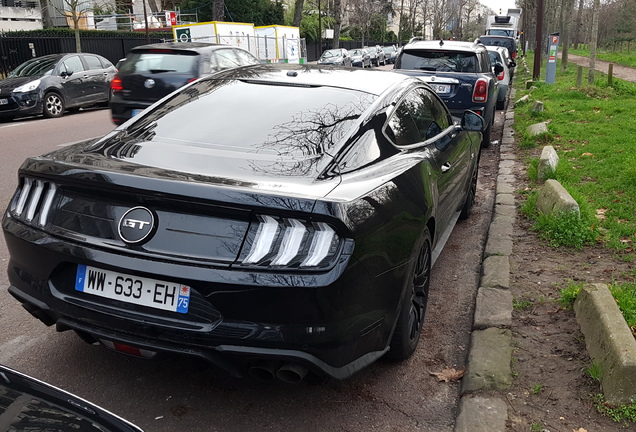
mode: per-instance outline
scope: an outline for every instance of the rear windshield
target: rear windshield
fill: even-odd
[[[510,52],[516,52],[516,42],[512,39],[500,37],[481,37],[480,40],[484,45],[491,46],[500,46],[508,48]]]
[[[203,80],[173,96],[128,129],[128,136],[142,135],[145,140],[177,145],[206,147],[225,152],[239,152],[273,159],[283,156],[303,156],[323,154],[342,139],[359,117],[377,97],[363,92],[327,87],[286,87],[284,92],[276,85],[239,81]]]
[[[159,73],[168,72],[190,74],[197,75],[199,54],[195,53],[179,51],[161,50],[156,51],[142,52],[133,52],[126,56],[126,61],[122,63],[120,71],[124,73]]]
[[[513,30],[493,29],[488,29],[488,34],[496,36],[514,37],[515,31]]]
[[[478,69],[478,63],[475,53],[457,52],[435,51],[425,50],[427,51],[409,50],[402,53],[400,69],[410,69],[430,71],[451,72],[464,72],[475,73]]]

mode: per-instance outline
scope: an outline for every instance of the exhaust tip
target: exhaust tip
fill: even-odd
[[[248,374],[251,378],[256,379],[262,381],[270,381],[274,379],[276,375],[276,371],[278,367],[278,363],[267,361],[263,361],[259,362],[256,362],[248,368]]]
[[[289,383],[293,384],[301,382],[307,374],[309,372],[305,366],[299,364],[289,363],[291,364],[286,364],[279,368],[276,372],[276,377],[285,383]]]

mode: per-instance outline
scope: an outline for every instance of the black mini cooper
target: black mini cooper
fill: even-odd
[[[102,138],[81,143],[41,156],[27,159],[19,170],[19,185],[2,222],[9,253],[9,292],[34,316],[61,331],[74,330],[83,340],[146,358],[167,352],[199,357],[235,375],[298,381],[309,371],[342,380],[386,354],[396,359],[407,359],[416,349],[424,319],[432,264],[458,217],[468,217],[474,203],[483,118],[468,110],[456,124],[439,97],[421,80],[392,72],[295,65],[259,65],[220,72],[187,85]]]

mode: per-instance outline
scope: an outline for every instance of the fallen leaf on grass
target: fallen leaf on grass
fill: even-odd
[[[587,430],[583,428],[580,428],[576,430],[571,431],[574,432],[588,432]]]
[[[596,216],[597,218],[602,220],[606,219],[605,212],[606,214],[607,209],[597,209],[596,212]]]
[[[464,370],[457,370],[453,368],[445,368],[440,372],[430,372],[430,374],[436,376],[441,383],[441,381],[448,382],[454,382],[460,380],[464,375]]]
[[[593,156],[593,154],[588,152],[586,152],[581,155],[582,156]]]

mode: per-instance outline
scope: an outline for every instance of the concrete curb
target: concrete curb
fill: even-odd
[[[510,257],[512,253],[512,240],[513,226],[516,216],[514,192],[515,177],[513,171],[516,160],[514,152],[514,132],[512,125],[514,118],[513,102],[509,102],[509,107],[505,115],[494,209],[485,247],[481,278],[475,306],[475,312],[466,372],[462,381],[461,398],[454,432],[505,432],[508,417],[506,402],[502,399],[482,396],[484,392],[509,388],[512,383],[512,333],[505,328],[511,324],[513,307],[510,289]],[[515,97],[515,89],[511,89],[509,100],[513,101]]]
[[[588,284],[582,288],[576,299],[574,306],[577,320],[585,337],[586,346],[589,353],[601,369],[601,385],[606,401],[613,404],[624,404],[636,399],[636,342],[613,296],[605,284]]]

